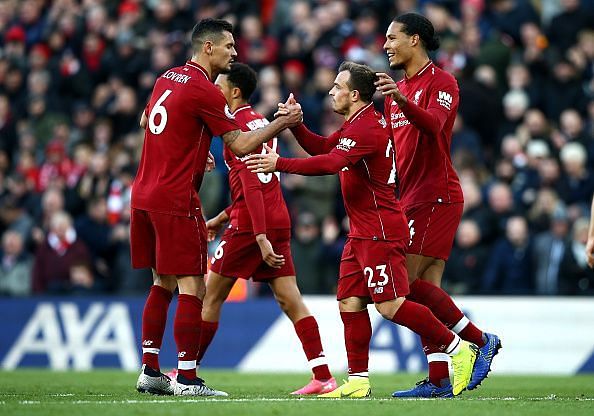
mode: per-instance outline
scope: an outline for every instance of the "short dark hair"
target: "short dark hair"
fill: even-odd
[[[257,84],[257,76],[255,71],[248,65],[241,63],[234,62],[231,65],[230,71],[226,72],[228,82],[229,82],[234,86],[240,89],[242,96],[245,100],[248,100],[256,88]]]
[[[199,49],[202,44],[208,40],[211,40],[217,42],[222,38],[224,32],[228,32],[232,33],[233,29],[232,24],[224,20],[220,19],[207,18],[198,22],[193,28],[191,37],[192,47],[195,50]]]
[[[366,65],[356,63],[348,61],[344,61],[339,68],[339,72],[347,71],[351,74],[347,85],[351,91],[357,90],[363,102],[370,103],[376,90],[374,83],[377,77],[374,71]]]
[[[440,40],[435,34],[434,28],[431,22],[426,17],[416,13],[406,13],[395,18],[394,21],[403,24],[403,32],[410,36],[418,34],[425,49],[429,51],[437,50],[440,45]]]

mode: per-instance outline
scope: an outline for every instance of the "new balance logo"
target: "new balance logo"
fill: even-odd
[[[452,102],[452,98],[451,94],[448,93],[443,91],[439,91],[437,100],[438,104],[439,104],[449,110],[450,110]]]
[[[151,340],[147,340],[143,341],[142,345],[145,346],[149,346],[153,344],[153,341]]]
[[[337,149],[342,150],[347,152],[351,149],[356,145],[356,141],[353,140],[349,138],[340,138],[338,145],[336,147]]]

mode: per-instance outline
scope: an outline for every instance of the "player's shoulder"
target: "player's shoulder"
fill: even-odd
[[[434,85],[454,87],[458,90],[458,83],[455,77],[450,73],[438,67],[437,65],[433,64],[431,68],[431,74]]]

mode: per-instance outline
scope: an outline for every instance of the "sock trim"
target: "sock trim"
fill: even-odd
[[[450,355],[454,355],[458,353],[461,342],[461,338],[458,335],[454,334],[455,335],[454,339],[447,347],[445,351],[446,353]]]
[[[143,346],[142,351],[142,353],[145,354],[159,354],[160,350],[159,348],[144,348]]]
[[[324,365],[327,365],[327,360],[325,356],[321,356],[308,361],[309,366],[313,371],[313,368]]]
[[[180,361],[182,360],[178,361],[178,369],[181,370],[191,370],[196,368],[196,360],[188,361]]]
[[[437,362],[449,362],[450,358],[448,354],[442,353],[431,353],[427,355],[427,359],[428,363]]]
[[[360,378],[369,378],[369,372],[359,372],[355,373],[349,374],[349,380],[351,377]]]
[[[453,326],[452,331],[453,331],[458,334],[470,323],[469,319],[465,316],[464,316]]]

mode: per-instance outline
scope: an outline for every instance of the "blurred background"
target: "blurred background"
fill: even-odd
[[[465,212],[446,271],[445,285],[454,294],[594,295],[594,273],[587,268],[584,251],[594,179],[594,2],[573,0],[351,1],[190,1],[11,0],[0,2],[0,224],[1,242],[0,293],[4,296],[55,294],[144,293],[151,282],[150,273],[130,268],[128,236],[129,196],[144,138],[137,124],[157,76],[189,58],[188,37],[195,22],[206,17],[224,18],[234,23],[239,60],[249,64],[259,72],[259,87],[251,101],[257,110],[271,118],[277,104],[292,91],[302,105],[306,124],[318,133],[329,134],[341,125],[341,117],[333,113],[327,98],[339,65],[344,59],[365,63],[378,70],[388,71],[383,45],[385,31],[394,15],[411,11],[422,12],[432,21],[443,43],[433,60],[456,76],[460,85],[461,102],[451,150],[465,195]],[[339,259],[348,225],[341,202],[337,177],[305,177],[284,174],[282,184],[294,225],[293,251],[302,291],[307,294],[330,294],[334,290]],[[221,158],[221,140],[212,140],[218,168],[206,176],[201,192],[205,215],[212,217],[229,204],[227,170]],[[288,133],[281,142],[282,155],[300,157],[303,152]],[[75,235],[64,248],[48,239],[49,235]],[[267,288],[251,287],[245,296],[268,296]]]
[[[590,0],[368,0],[235,0],[5,0],[0,3],[0,304],[10,309],[26,296],[25,322],[38,305],[37,296],[59,295],[61,301],[108,296],[135,296],[140,303],[152,282],[149,270],[131,270],[129,248],[129,197],[144,139],[138,123],[156,78],[170,67],[183,64],[190,55],[188,38],[194,23],[205,17],[225,18],[234,24],[239,61],[250,64],[259,74],[259,86],[251,101],[256,110],[271,118],[278,104],[292,92],[303,107],[305,123],[317,133],[328,134],[340,127],[343,118],[333,113],[327,95],[342,60],[354,60],[388,72],[383,45],[385,32],[393,16],[414,10],[430,18],[443,44],[431,59],[458,79],[461,99],[451,150],[465,196],[464,215],[445,274],[444,287],[454,295],[590,296],[594,295],[594,272],[587,267],[584,251],[594,183],[594,1]],[[331,296],[335,289],[340,255],[348,229],[337,177],[282,176],[282,186],[293,220],[292,250],[302,293]],[[217,170],[206,175],[200,192],[206,216],[212,217],[229,204],[226,168],[222,160],[222,140],[213,139],[212,151],[217,159]],[[267,287],[240,282],[232,298],[241,301],[272,296]],[[305,155],[288,132],[281,135],[280,154],[297,158]],[[1,350],[7,350],[14,340],[5,337]]]

